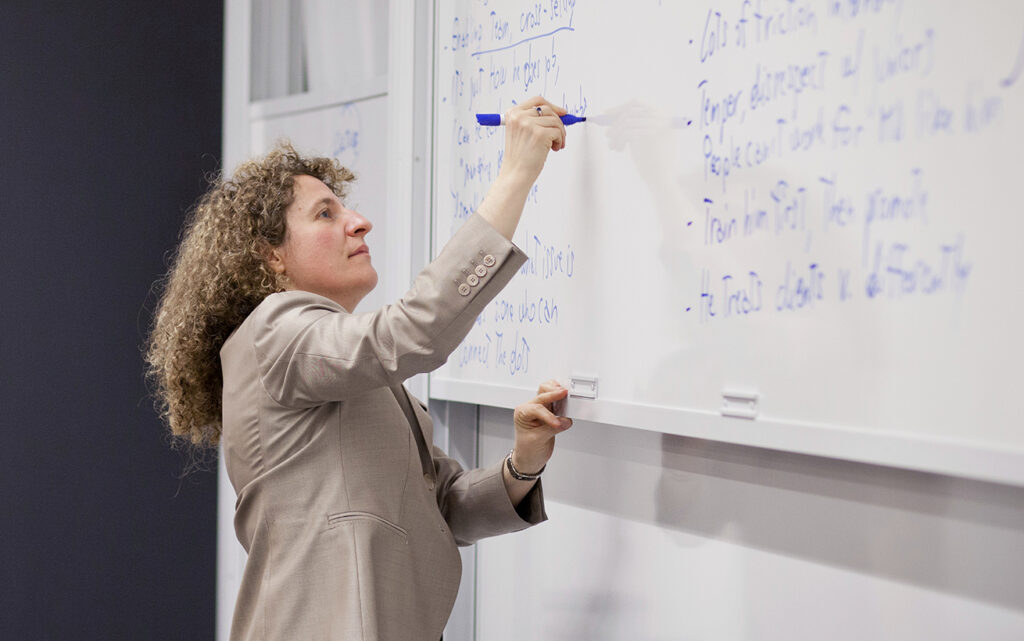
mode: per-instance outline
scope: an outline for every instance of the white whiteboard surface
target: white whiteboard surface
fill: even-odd
[[[1007,0],[978,5],[917,0],[715,2],[472,2],[461,0],[436,5],[434,246],[439,249],[481,200],[500,167],[502,131],[475,126],[475,112],[501,112],[531,95],[542,94],[591,121],[570,127],[567,150],[552,155],[529,200],[515,241],[532,259],[481,316],[471,335],[431,380],[431,397],[509,407],[527,400],[542,379],[597,378],[597,399],[571,399],[566,413],[577,418],[743,444],[1024,484],[1024,410],[1018,401],[1024,340],[1014,321],[1024,309],[1016,289],[1024,270],[1017,245],[1024,232],[1020,201],[1024,136],[1024,4]],[[724,393],[752,396],[753,404],[724,397]]]

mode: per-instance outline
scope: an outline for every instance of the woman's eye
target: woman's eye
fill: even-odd
[[[318,214],[318,217],[329,218],[330,218],[331,215],[329,210],[325,209]]]

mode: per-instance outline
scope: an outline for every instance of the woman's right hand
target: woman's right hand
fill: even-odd
[[[532,186],[542,170],[549,151],[559,151],[565,147],[566,135],[565,127],[559,117],[568,113],[563,107],[552,104],[540,96],[536,96],[508,110],[505,114],[505,148],[501,171]]]
[[[565,148],[565,127],[559,117],[567,113],[565,109],[550,103],[541,97],[534,97],[508,110],[505,114],[505,149],[499,174],[478,209],[478,213],[507,239],[511,240],[515,233],[528,195],[543,167],[549,151]]]

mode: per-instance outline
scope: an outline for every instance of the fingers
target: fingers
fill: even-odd
[[[538,388],[538,394],[549,392],[565,388],[555,379],[551,379],[540,384]]]
[[[544,126],[557,132],[557,136],[551,140],[553,151],[559,151],[565,147],[566,135],[565,125],[557,115],[542,115],[537,121]],[[542,106],[542,113],[547,113],[544,109]]]
[[[555,396],[553,401],[544,403],[548,409],[557,415],[561,415],[564,411],[564,402],[568,395],[568,390],[563,387],[559,381],[552,379],[539,384],[537,396],[554,393]],[[537,398],[534,402],[543,402],[543,399]]]
[[[538,427],[542,425],[556,431],[563,431],[572,426],[572,420],[566,417],[560,417],[555,415],[545,406],[534,403],[529,403],[516,409],[516,415],[517,423],[525,426]]]
[[[564,107],[554,104],[548,101],[541,96],[535,96],[519,104],[524,108],[533,109],[538,106],[544,107],[545,106],[550,108],[555,113],[560,116],[568,113]]]
[[[519,104],[506,111],[506,120],[513,117],[520,116],[554,116],[557,118],[568,113],[565,108],[551,103],[545,100],[536,98]]]
[[[558,115],[565,113],[565,109],[554,105],[539,97],[535,97],[525,102],[514,106],[505,112],[505,154],[501,172],[533,183],[538,177],[544,166],[548,153],[553,150],[558,151],[565,147],[565,127]]]
[[[565,399],[570,391],[563,387],[557,380],[551,379],[540,384],[537,396],[531,401],[516,408],[515,413],[516,422],[525,425],[531,423],[537,426],[542,424],[559,431],[566,429],[572,425],[571,419],[557,416],[554,411],[554,404]]]
[[[564,399],[568,394],[568,390],[564,388],[539,393],[533,402],[545,405],[550,405],[556,401]]]
[[[551,140],[551,146],[554,151],[558,151],[565,147],[566,133],[565,124],[560,120],[560,115],[564,115],[565,109],[552,105],[545,100],[544,104],[535,106],[534,110],[538,115],[537,122],[543,126],[557,130],[559,135]]]
[[[553,104],[539,96],[535,96],[511,109],[506,113],[506,121],[516,117],[521,118],[529,118],[541,126],[557,131],[557,136],[552,132],[546,132],[552,150],[558,151],[566,147],[566,127],[559,117],[568,113],[564,107]]]

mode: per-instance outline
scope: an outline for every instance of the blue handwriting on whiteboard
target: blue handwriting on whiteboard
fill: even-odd
[[[965,238],[961,234],[953,244],[941,244],[937,251],[918,253],[907,243],[879,241],[876,245],[873,267],[865,281],[865,292],[869,298],[877,298],[883,295],[891,299],[898,299],[916,295],[930,295],[952,289],[957,294],[962,293],[974,267],[967,259],[964,252]]]
[[[553,325],[558,323],[558,317],[559,313],[558,304],[554,298],[549,296],[542,296],[532,297],[528,291],[524,289],[521,302],[516,303],[506,298],[499,298],[492,301],[493,311],[493,319],[495,323],[505,323],[527,325]]]
[[[875,67],[875,79],[877,83],[881,84],[892,78],[916,73],[920,76],[926,76],[933,70],[935,63],[935,54],[934,31],[930,29],[926,29],[922,37],[913,41],[909,44],[904,44],[901,33],[896,33],[891,47],[883,50],[876,47],[874,51]]]
[[[898,9],[902,4],[904,0],[826,0],[826,15],[830,18],[835,18],[845,22],[853,19],[865,17],[880,13],[887,9]]]
[[[763,283],[757,272],[750,270],[745,280],[737,281],[730,275],[722,276],[722,296],[725,301],[724,318],[736,315],[749,315],[761,311],[763,307]]]
[[[718,8],[710,8],[706,15],[699,50],[699,61],[705,63],[720,50],[728,48],[746,49],[760,44],[809,31],[816,32],[818,27],[817,16],[810,3],[805,0],[799,3],[795,0],[786,0],[780,5],[771,6],[759,0],[742,0],[735,16],[724,15]]]
[[[870,191],[866,196],[864,212],[863,249],[862,256],[866,259],[868,250],[872,243],[872,234],[875,226],[916,220],[922,225],[927,225],[928,192],[924,189],[922,171],[915,167],[911,172],[911,186],[908,192],[899,193],[879,188]]]
[[[1005,88],[1012,87],[1020,77],[1024,69],[1024,38],[1022,38],[1015,63],[1013,68],[1009,75],[999,83]]]
[[[480,364],[486,367],[489,366],[489,360],[491,344],[492,340],[489,334],[484,334],[484,342],[476,343],[469,341],[468,339],[461,344],[458,351],[457,365],[461,368],[471,363],[476,364]]]
[[[529,361],[530,347],[525,337],[521,337],[517,330],[510,346],[504,342],[505,334],[500,332],[495,332],[496,338],[497,368],[507,370],[509,374],[514,376],[518,373],[527,372],[529,368]]]
[[[824,283],[825,275],[817,263],[811,262],[806,269],[798,270],[787,261],[784,280],[777,288],[775,302],[777,311],[793,311],[814,305],[815,302],[824,299]]]
[[[575,272],[575,251],[571,243],[563,247],[548,243],[535,233],[527,238],[525,252],[530,259],[521,267],[519,273],[526,276],[539,275],[542,279],[547,280],[560,275],[571,279]]]

